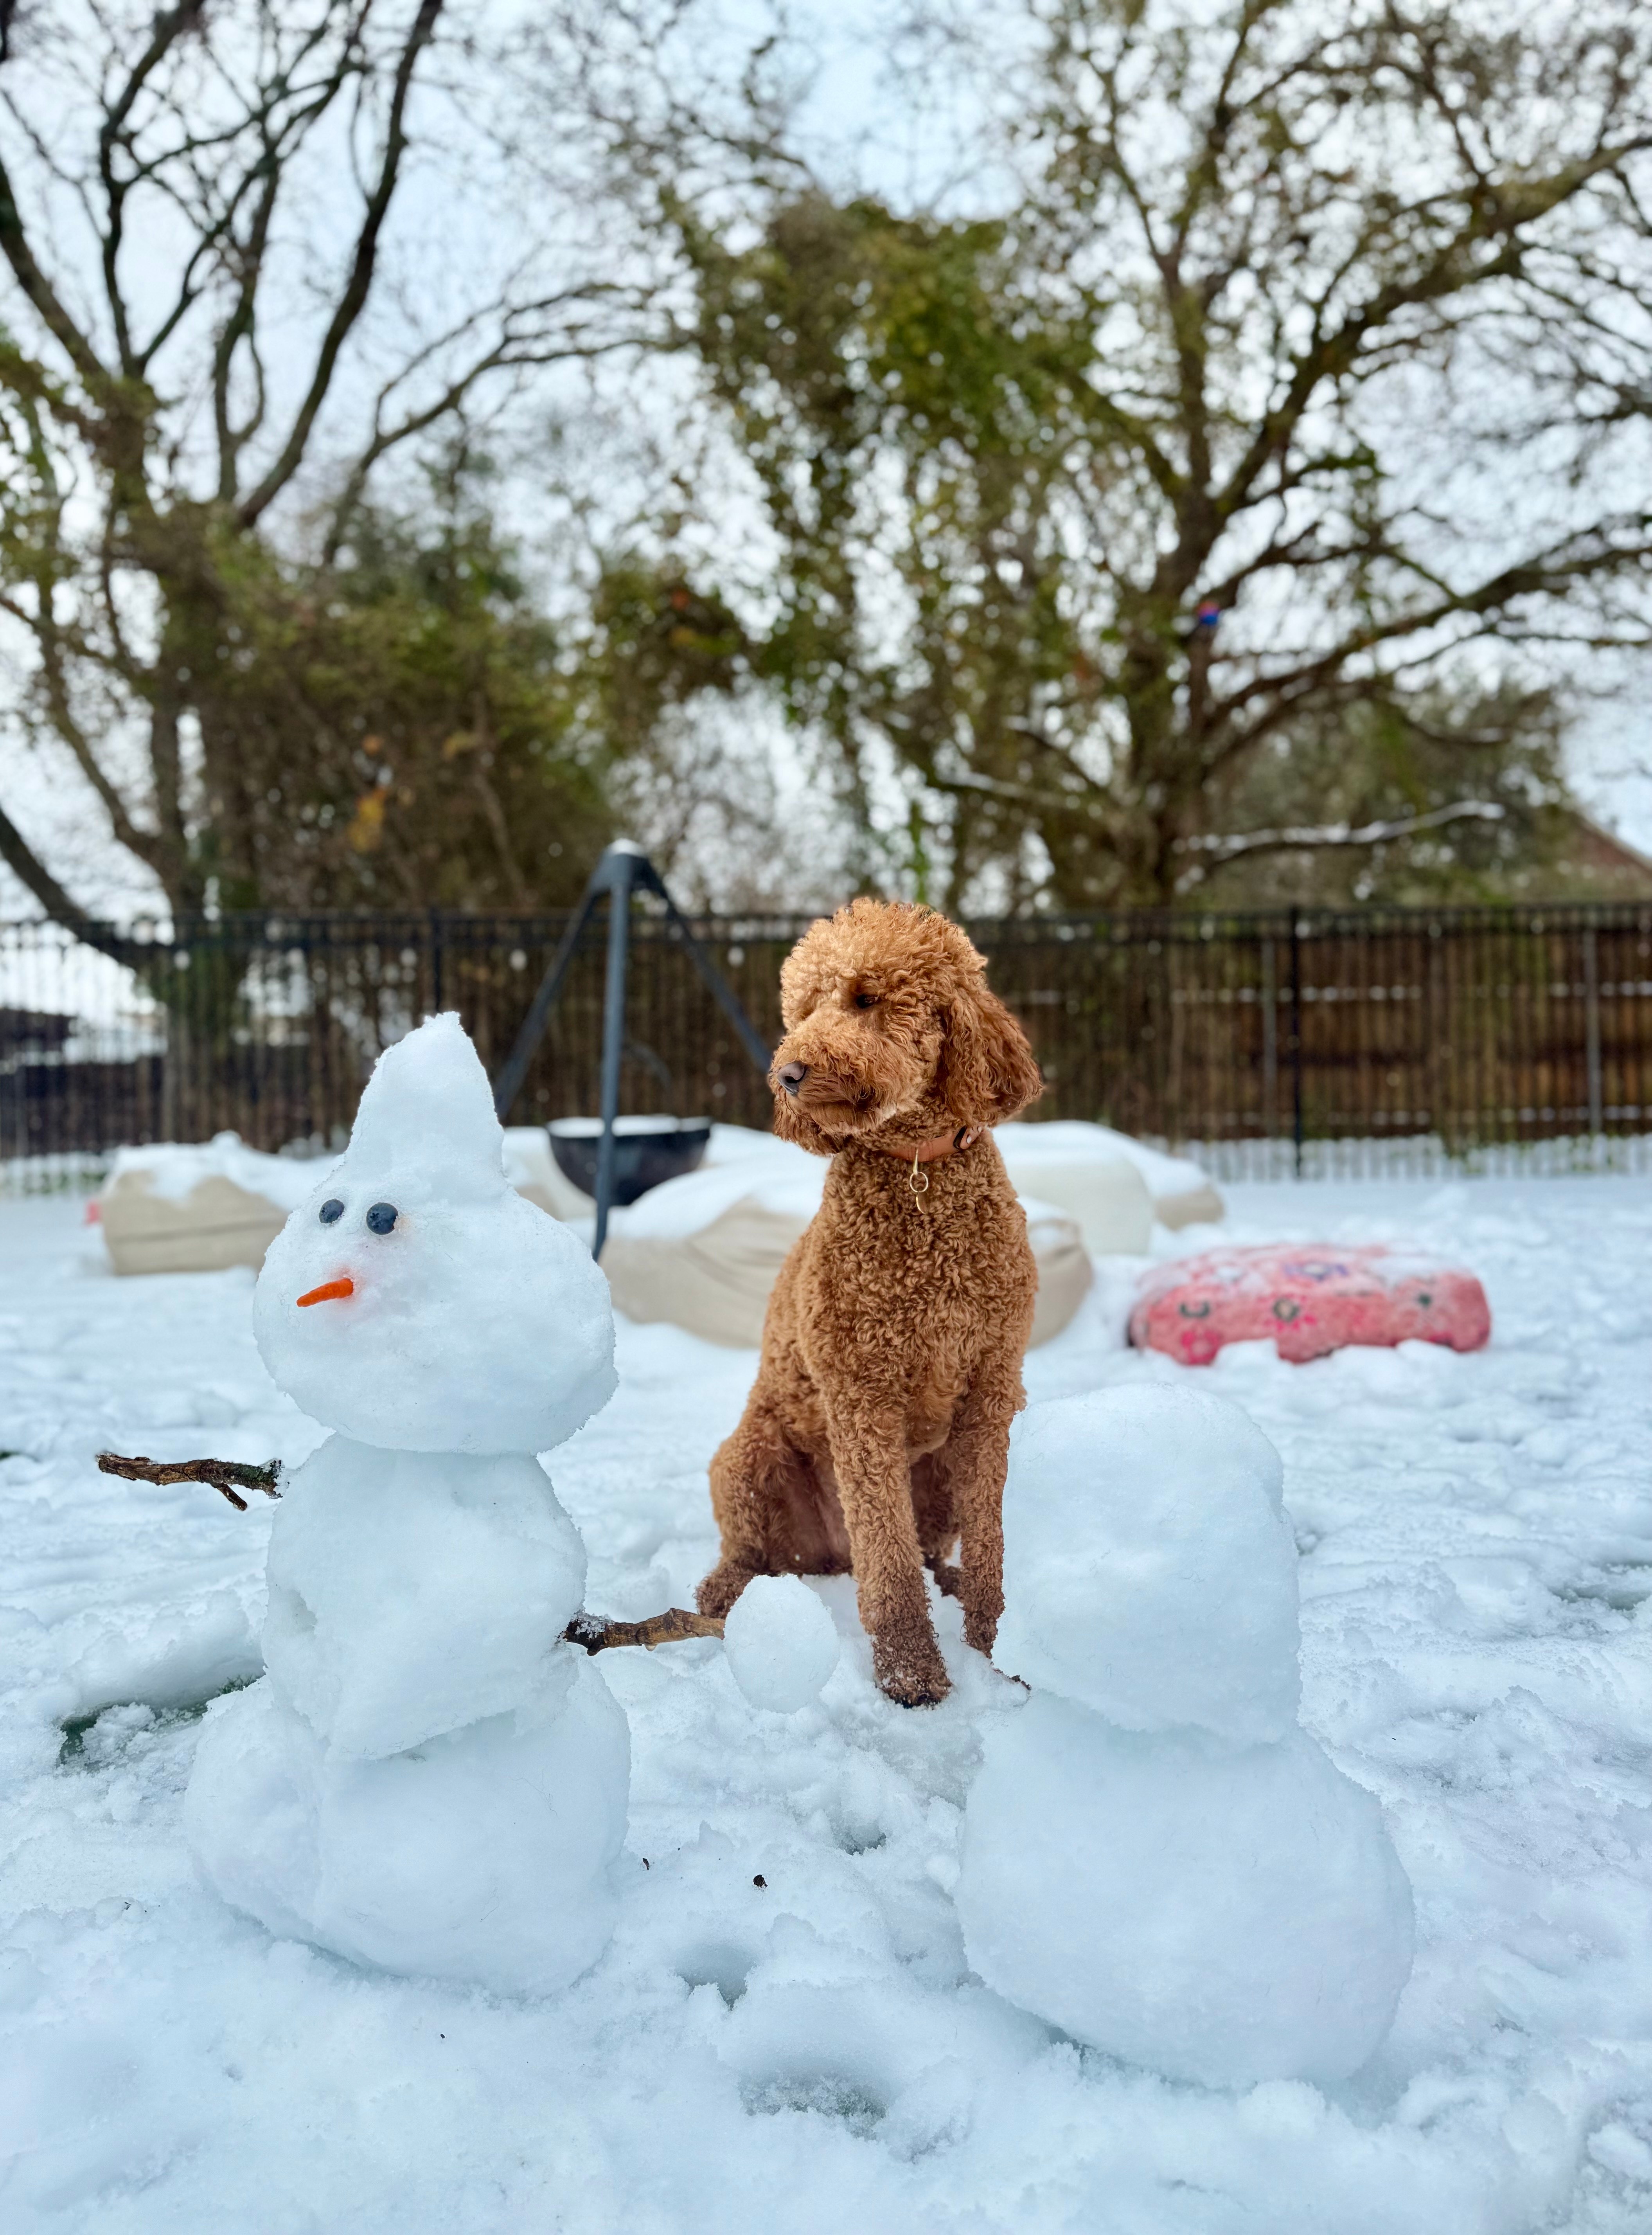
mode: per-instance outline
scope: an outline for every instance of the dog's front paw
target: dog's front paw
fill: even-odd
[[[937,1705],[946,1698],[952,1686],[939,1651],[932,1639],[920,1642],[879,1637],[874,1640],[874,1671],[880,1689],[896,1703],[911,1707]]]
[[[701,1615],[719,1619],[726,1616],[755,1571],[723,1562],[711,1570],[698,1587],[695,1594],[697,1609]]]
[[[994,1647],[998,1623],[998,1615],[966,1610],[964,1625],[964,1634],[966,1643],[990,1660]]]

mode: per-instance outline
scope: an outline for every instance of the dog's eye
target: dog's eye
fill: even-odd
[[[878,996],[862,990],[854,996],[854,1005],[857,1009],[867,1010],[875,1007],[878,1005]]]

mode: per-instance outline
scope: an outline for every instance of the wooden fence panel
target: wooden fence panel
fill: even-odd
[[[1034,1117],[1097,1118],[1149,1140],[1193,1144],[1231,1176],[1301,1170],[1434,1170],[1460,1160],[1583,1168],[1652,1161],[1652,908],[1616,907],[1210,914],[1161,912],[973,922],[995,986],[1026,1026],[1047,1081]],[[491,1072],[501,1066],[565,926],[563,916],[239,915],[113,934],[99,953],[47,924],[0,924],[0,1156],[16,1177],[95,1163],[120,1143],[236,1131],[256,1146],[322,1146],[342,1138],[376,1053],[429,1010],[456,1006]],[[768,1125],[769,1091],[662,917],[640,902],[634,921],[622,1091],[626,1107]],[[596,1110],[605,927],[589,926],[512,1116],[520,1124]],[[695,927],[770,1045],[779,1036],[778,967],[807,919],[708,919]]]

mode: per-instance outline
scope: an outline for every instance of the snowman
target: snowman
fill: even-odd
[[[535,1454],[570,1437],[613,1393],[613,1329],[606,1281],[573,1234],[511,1190],[487,1077],[456,1016],[433,1018],[383,1055],[364,1091],[348,1150],[271,1245],[254,1295],[255,1338],[274,1380],[333,1433],[285,1485],[272,1530],[264,1679],[209,1712],[186,1799],[186,1826],[200,1865],[224,1898],[278,1934],[309,1941],[364,1964],[514,1992],[550,1992],[587,1970],[607,1944],[616,1908],[613,1869],[625,1833],[629,1769],[626,1722],[592,1661],[560,1637],[584,1596],[584,1549]]]
[[[1220,1398],[1157,1386],[1087,1394],[1041,1406],[1024,1418],[1013,1444],[1004,1510],[1006,1601],[994,1658],[1025,1681],[1031,1696],[990,1733],[966,1813],[958,1902],[970,1963],[989,1986],[1085,2043],[1177,2078],[1225,2088],[1286,2078],[1334,2084],[1359,2070],[1386,2036],[1413,1960],[1412,1893],[1373,1797],[1344,1776],[1299,1722],[1297,1551],[1282,1506],[1279,1456],[1245,1413]]]

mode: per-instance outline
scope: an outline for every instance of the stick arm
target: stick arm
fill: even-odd
[[[210,1458],[171,1462],[105,1452],[97,1455],[98,1468],[106,1474],[164,1486],[180,1482],[200,1482],[215,1488],[239,1511],[248,1511],[248,1500],[239,1494],[242,1489],[261,1491],[268,1498],[279,1499],[282,1464],[278,1459],[259,1465]],[[613,1648],[639,1645],[650,1650],[660,1644],[724,1635],[724,1621],[672,1607],[658,1615],[633,1622],[610,1619],[581,1609],[561,1633],[565,1640],[592,1655]]]

